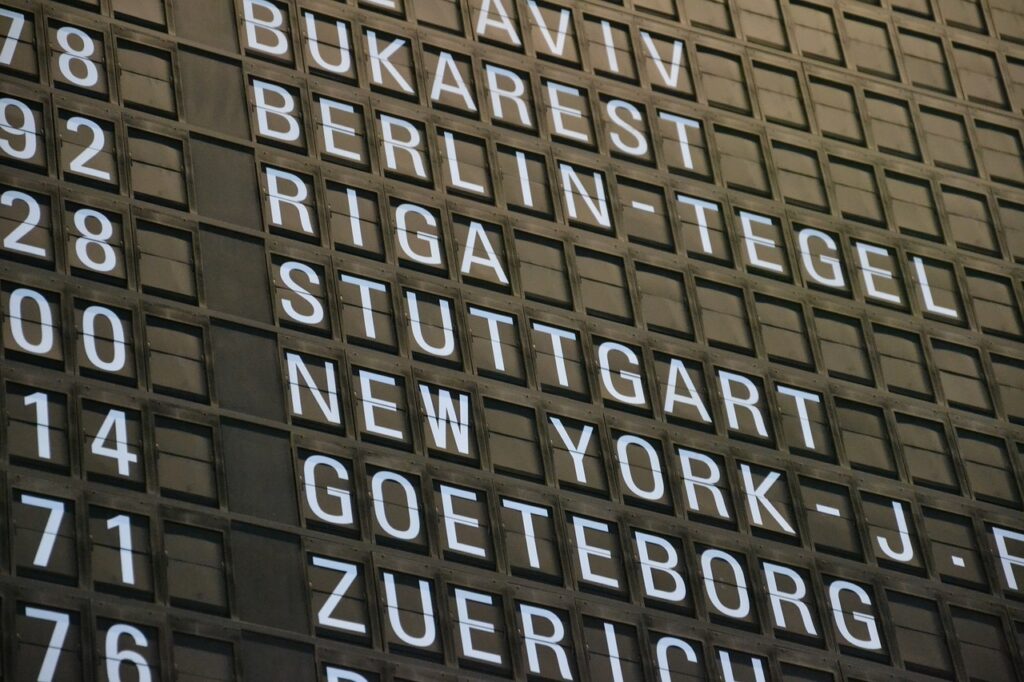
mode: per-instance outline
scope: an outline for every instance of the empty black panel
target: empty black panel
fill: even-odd
[[[264,255],[260,241],[225,231],[205,227],[200,233],[200,245],[204,273],[207,284],[207,299],[209,307],[219,312],[265,322],[271,320],[271,312]]]
[[[288,437],[285,432],[274,431],[235,421],[225,421],[222,431],[229,508],[235,512],[252,515],[279,522],[292,523],[296,521],[296,506],[293,488],[280,485],[281,481],[290,480],[293,475]]]
[[[231,530],[231,545],[233,564],[244,568],[236,573],[234,580],[234,593],[237,601],[236,614],[242,621],[300,632],[307,631],[299,539],[291,535],[236,523]],[[258,675],[262,665],[252,670],[252,675]],[[263,664],[267,666],[271,662],[263,657]],[[281,679],[270,677],[263,679]]]
[[[221,406],[227,409],[240,411],[256,416],[279,420],[283,418],[282,388],[280,378],[275,372],[264,372],[254,371],[255,367],[276,367],[278,360],[277,346],[273,335],[228,324],[215,324],[211,329],[214,364],[218,369],[215,374],[217,395]]]
[[[205,217],[229,222],[244,228],[258,229],[260,225],[259,199],[252,153],[239,148],[193,135],[190,141],[197,209]]]

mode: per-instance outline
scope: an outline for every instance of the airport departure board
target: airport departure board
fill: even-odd
[[[1017,0],[0,0],[0,519],[0,680],[52,682],[400,682],[534,680],[595,682],[1020,680],[1024,674],[1024,3]]]

